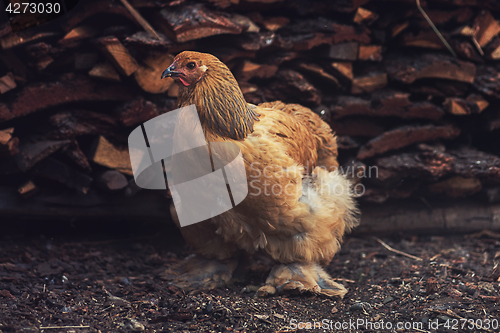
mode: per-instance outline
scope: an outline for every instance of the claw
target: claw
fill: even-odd
[[[347,292],[343,285],[334,282],[330,276],[317,264],[302,264],[297,263],[286,265],[279,265],[272,270],[267,280],[265,285],[260,288],[256,293],[256,297],[264,297],[272,295],[276,293],[299,293],[310,292],[315,294],[319,294],[330,297],[337,296],[342,298]]]

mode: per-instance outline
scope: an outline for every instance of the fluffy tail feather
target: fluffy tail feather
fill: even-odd
[[[359,224],[359,210],[354,199],[355,195],[352,186],[351,181],[344,176],[338,169],[330,172],[321,167],[316,167],[310,176],[303,179],[303,194],[301,200],[305,200],[310,206],[318,206],[327,211],[336,214],[342,211],[344,224],[344,229],[342,233],[350,231]]]

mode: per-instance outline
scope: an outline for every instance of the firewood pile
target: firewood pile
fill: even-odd
[[[500,26],[500,2],[493,0],[447,0],[421,1],[421,11],[415,0],[344,0],[340,1],[278,0],[209,0],[200,2],[144,0],[88,0],[56,22],[14,33],[6,23],[0,29],[0,211],[12,214],[65,215],[94,213],[101,207],[108,214],[129,214],[131,210],[124,202],[141,202],[136,198],[146,195],[158,197],[158,205],[167,213],[165,193],[143,191],[134,184],[126,143],[129,133],[143,122],[174,108],[178,89],[171,79],[160,80],[161,73],[179,51],[192,50],[212,53],[228,65],[235,75],[248,102],[257,103],[276,100],[308,106],[328,121],[339,137],[340,158],[343,169],[363,185],[361,202],[382,203],[404,198],[417,198],[428,202],[437,198],[454,198],[472,196],[494,202],[500,200]],[[143,202],[150,213],[155,200],[144,198]],[[10,22],[21,26],[27,22]]]

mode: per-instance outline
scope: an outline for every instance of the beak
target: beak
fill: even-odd
[[[181,73],[179,72],[172,71],[171,66],[164,70],[161,76],[161,80],[162,79],[166,77],[177,77],[181,75]]]

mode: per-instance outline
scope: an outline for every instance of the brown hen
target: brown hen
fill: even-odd
[[[229,141],[237,145],[241,150],[245,165],[248,182],[249,194],[239,205],[220,215],[196,224],[180,228],[187,243],[196,251],[197,255],[188,257],[180,267],[168,269],[168,276],[175,276],[175,282],[181,286],[215,287],[229,281],[236,266],[238,251],[250,253],[263,252],[277,263],[265,283],[257,292],[257,297],[287,291],[309,291],[326,295],[343,297],[347,290],[331,278],[322,267],[328,264],[339,249],[343,235],[357,224],[357,210],[350,194],[350,182],[338,171],[336,139],[330,127],[308,108],[295,104],[285,104],[279,101],[257,105],[247,104],[231,71],[218,58],[208,54],[187,51],[179,54],[161,76],[172,77],[180,82],[178,108],[195,104],[207,142]],[[175,209],[172,205],[172,216],[177,219]]]

